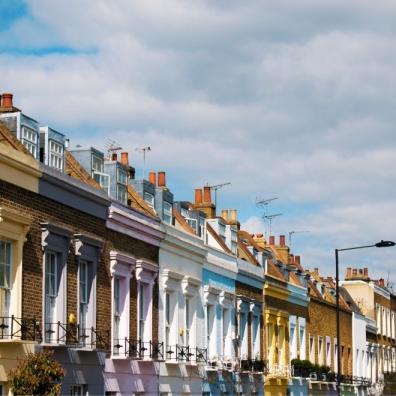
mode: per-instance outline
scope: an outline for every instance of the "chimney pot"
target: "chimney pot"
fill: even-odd
[[[111,161],[117,161],[117,153],[113,152],[115,153],[112,153],[111,159],[113,160]]]
[[[236,223],[237,219],[237,210],[235,209],[230,209],[230,214],[229,219],[231,223]]]
[[[158,187],[166,187],[166,173],[162,171],[163,172],[158,172]]]
[[[3,93],[2,96],[2,107],[8,107],[6,108],[13,107],[13,94],[9,93]]]
[[[347,272],[346,277],[349,277],[347,278],[351,277],[352,273],[352,268],[351,267],[347,267]]]
[[[195,204],[201,204],[202,202],[202,189],[198,188],[199,189],[195,189]]]
[[[121,163],[127,166],[129,165],[128,154],[128,152],[121,152]]]
[[[263,238],[263,234],[261,233],[257,233],[256,236],[258,238]]]
[[[300,265],[300,256],[298,255],[297,254],[294,258],[294,262],[298,265]]]
[[[150,171],[149,174],[149,179],[150,183],[154,185],[155,187],[156,185],[156,172],[152,171]]]
[[[211,203],[211,188],[208,186],[206,186],[202,189],[204,190],[203,201],[203,202],[207,203]]]
[[[354,276],[357,275],[357,269],[355,268],[353,268],[352,272],[353,270],[353,274]]]
[[[319,274],[319,270],[316,266],[314,269],[314,271],[318,276]]]
[[[229,218],[228,214],[228,210],[227,209],[223,209],[221,212],[221,216],[227,223]]]
[[[285,235],[280,235],[279,238],[279,242],[280,246],[284,246],[286,245],[285,240]]]
[[[368,269],[366,266],[363,270],[364,276],[368,276]]]
[[[269,244],[271,245],[275,245],[275,237],[273,236],[269,236]]]

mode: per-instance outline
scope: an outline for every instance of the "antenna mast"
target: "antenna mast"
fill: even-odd
[[[291,247],[292,243],[292,236],[295,234],[304,233],[308,233],[311,231],[307,230],[301,230],[297,231],[293,230],[294,231],[289,231],[288,235],[289,237],[289,247]]]
[[[146,152],[152,151],[150,146],[146,146],[144,147],[136,148],[135,151],[140,151],[138,152],[143,153],[143,180],[145,179],[146,163]]]
[[[259,209],[260,208],[264,209],[264,213],[262,216],[262,218],[266,220],[270,220],[269,223],[269,235],[271,235],[271,231],[272,217],[271,219],[267,218],[269,216],[268,211],[269,206],[271,202],[278,199],[278,197],[271,197],[273,198],[264,199],[256,198],[256,205]],[[267,229],[265,232],[265,236],[267,239]]]
[[[272,228],[272,222],[275,217],[283,216],[282,215],[282,213],[278,213],[276,214],[264,215],[263,218],[267,220],[268,220],[269,224],[269,236],[271,236]]]
[[[105,148],[107,152],[108,157],[111,159],[111,154],[123,149],[122,148],[121,145],[116,142],[115,140],[108,138],[107,137],[105,144]]]
[[[215,192],[215,205],[217,209],[217,190],[221,189],[223,187],[231,184],[231,182],[226,182],[224,183],[210,186],[207,182],[206,185],[206,187],[208,187]]]

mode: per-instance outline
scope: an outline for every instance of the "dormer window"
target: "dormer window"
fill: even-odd
[[[49,165],[52,167],[61,171],[63,170],[63,145],[52,140],[50,140],[49,145]]]
[[[92,169],[94,173],[96,172],[103,173],[104,169],[104,159],[99,157],[95,155],[92,155]]]
[[[125,185],[127,184],[128,174],[127,176],[127,171],[121,168],[117,168],[117,182]]]
[[[22,142],[29,152],[37,159],[38,147],[38,134],[33,130],[23,125],[22,130]]]
[[[148,192],[144,192],[144,199],[147,204],[152,208],[154,208],[154,195]]]
[[[165,201],[163,203],[163,221],[169,224],[173,223],[172,222],[172,205],[169,203]]]
[[[123,185],[119,184],[117,184],[117,200],[121,202],[125,205],[127,204],[127,187]]]

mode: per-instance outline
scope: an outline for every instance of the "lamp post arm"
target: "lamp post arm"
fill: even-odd
[[[339,249],[336,249],[336,251],[341,252],[339,251],[344,251],[360,249],[367,248],[376,247],[375,243],[374,245],[368,245],[355,247]]]

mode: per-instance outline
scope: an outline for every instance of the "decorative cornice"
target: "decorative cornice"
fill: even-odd
[[[74,234],[75,246],[75,255],[80,257],[81,253],[80,249],[81,249],[83,245],[89,245],[98,248],[101,252],[102,248],[103,250],[104,240],[90,237],[80,234]]]
[[[122,233],[155,246],[159,247],[164,237],[164,233],[162,232],[158,221],[154,219],[137,212],[130,208],[120,208],[113,203],[110,207],[106,225],[110,229]]]
[[[118,274],[122,276],[130,278],[132,276],[132,272],[135,267],[136,261],[135,257],[116,251],[110,251],[110,269],[111,277]]]

